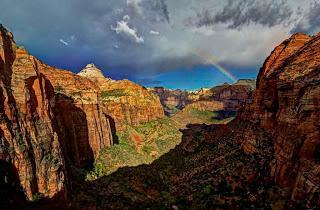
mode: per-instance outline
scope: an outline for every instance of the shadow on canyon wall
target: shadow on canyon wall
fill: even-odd
[[[72,163],[79,167],[91,168],[93,164],[94,158],[94,154],[92,149],[89,143],[89,138],[87,120],[86,113],[81,109],[76,106],[73,99],[63,94],[60,93],[55,96],[55,105],[53,110],[56,124],[55,129],[60,139],[60,143],[63,147],[65,158],[67,162]]]
[[[119,137],[117,136],[116,123],[114,119],[109,115],[105,115],[107,119],[109,122],[112,135],[113,140],[113,144],[119,144]]]
[[[215,111],[216,115],[217,116],[211,118],[214,120],[221,120],[233,117],[236,117],[237,113],[236,111],[226,110],[222,110],[218,111]]]
[[[17,209],[25,204],[26,198],[23,191],[22,187],[21,187],[18,173],[17,169],[13,164],[8,161],[1,159],[0,162],[0,205],[1,209]]]

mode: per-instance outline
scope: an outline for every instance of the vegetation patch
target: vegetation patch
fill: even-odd
[[[87,180],[93,180],[105,175],[111,174],[120,168],[128,166],[135,166],[143,164],[149,164],[172,149],[181,142],[182,135],[175,123],[169,117],[164,119],[156,120],[134,127],[129,126],[123,131],[117,132],[117,136],[119,137],[119,144],[109,147],[103,149],[94,164],[94,170],[87,174]],[[135,140],[133,142],[132,136],[139,136],[141,140],[138,150]]]
[[[128,96],[128,93],[124,92],[126,91],[122,89],[113,89],[115,90],[102,91],[101,94],[102,99],[106,100],[111,97],[117,97]]]

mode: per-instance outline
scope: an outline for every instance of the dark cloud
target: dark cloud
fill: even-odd
[[[168,7],[166,3],[166,0],[160,0],[160,2],[158,6],[160,9],[161,10],[162,10],[164,16],[168,23],[170,23],[170,19],[168,9]]]
[[[314,34],[320,31],[320,2],[312,2],[310,6],[310,10],[302,16],[302,18],[296,26],[291,32],[294,33],[298,32],[302,32],[310,34]]]
[[[151,0],[144,0],[142,6],[144,7],[144,11],[145,13],[152,12],[154,16],[148,15],[147,16],[155,21],[159,22],[160,21],[165,21],[168,23],[170,23],[170,17],[167,2],[166,4],[166,0],[155,0],[149,1]],[[156,15],[157,14],[159,15]]]
[[[284,1],[268,0],[230,0],[226,2],[222,0],[128,0],[98,0],[56,0],[52,1],[36,0],[29,1],[13,0],[0,0],[0,4],[3,9],[0,14],[0,21],[14,33],[17,43],[26,47],[28,51],[49,65],[71,70],[77,72],[88,63],[94,62],[104,70],[106,74],[117,79],[126,78],[130,79],[149,78],[160,73],[193,67],[204,62],[205,58],[200,58],[195,55],[200,49],[210,56],[214,57],[215,62],[224,62],[236,64],[240,66],[259,65],[260,63],[275,45],[285,38],[291,29],[286,26],[270,28],[267,27],[285,22],[285,19],[290,17],[292,8],[288,8]],[[115,28],[125,15],[130,15],[129,30],[133,35],[133,28],[144,40],[144,44],[139,44],[116,33],[111,27]],[[313,25],[320,24],[316,15],[319,10],[315,7],[314,12],[305,16]],[[214,25],[218,23],[223,23],[230,27],[196,27]],[[183,21],[189,17],[193,17],[192,24],[186,27]],[[297,3],[289,4],[293,7],[302,0],[289,0]],[[150,34],[151,30],[162,34],[158,36]],[[194,18],[195,11],[202,11]],[[250,27],[240,27],[250,23]],[[230,30],[230,28],[239,28],[239,30]]]
[[[250,0],[242,0],[240,1],[228,0],[227,4],[225,5],[223,9],[215,14],[209,10],[205,10],[197,14],[197,19],[196,24],[198,27],[205,26],[210,26],[218,23],[227,24],[229,28],[239,28],[243,26],[248,25],[252,23],[258,24],[270,27],[288,22],[291,17],[293,12],[284,0],[266,0],[262,1]]]

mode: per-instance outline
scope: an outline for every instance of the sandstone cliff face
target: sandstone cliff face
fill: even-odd
[[[67,184],[66,176],[65,163],[63,152],[58,134],[55,128],[55,121],[53,113],[54,99],[54,93],[51,84],[41,72],[39,68],[39,62],[33,57],[26,54],[24,50],[18,48],[14,42],[12,34],[8,32],[0,25],[0,140],[1,144],[0,148],[0,157],[3,164],[12,166],[10,170],[15,171],[16,177],[12,184],[21,186],[29,200],[34,196],[40,193],[51,198],[59,192],[65,195],[64,190]],[[13,177],[1,177],[1,179],[10,179]]]
[[[225,109],[224,104],[222,102],[214,101],[199,101],[195,102],[186,106],[184,109],[184,111],[189,111],[193,109],[196,109],[200,111],[221,111]]]
[[[189,95],[187,91],[179,90],[169,90],[162,87],[156,87],[150,89],[151,92],[159,96],[162,106],[163,106],[166,113],[169,116],[175,113],[175,109],[181,110],[182,109],[188,104],[189,104],[193,101],[191,99],[190,101]]]
[[[272,134],[274,138],[275,158],[276,160],[272,167],[275,180],[280,186],[289,188],[293,200],[310,202],[320,190],[320,164],[319,160],[320,128],[320,36],[311,37],[303,34],[295,34],[276,48],[269,57],[260,71],[254,102],[243,111],[239,116],[239,118],[259,123],[264,128]]]
[[[87,164],[93,161],[93,159],[103,147],[110,146],[113,144],[111,124],[112,123],[108,116],[108,113],[103,111],[103,104],[100,95],[100,88],[88,79],[74,74],[68,71],[60,70],[47,66],[43,65],[41,71],[51,82],[57,95],[55,99],[56,106],[54,111],[59,123],[59,131],[67,141],[66,144],[72,152],[73,156],[72,158],[77,165]]]
[[[238,111],[241,107],[243,104],[248,103],[252,100],[252,93],[254,89],[253,85],[251,84],[242,83],[241,80],[239,82],[234,84],[235,85],[228,85],[228,84],[212,88],[210,91],[211,92],[209,97],[216,101],[222,102],[224,105],[226,110],[231,111]],[[205,98],[209,96],[207,96],[203,96],[199,98]]]
[[[164,112],[159,100],[157,96],[151,93],[146,89],[128,80],[123,80],[117,81],[113,80],[103,77],[99,76],[101,71],[91,64],[79,73],[80,76],[88,78],[96,83],[99,87],[99,93],[101,97],[103,105],[103,109],[105,113],[108,113],[109,118],[113,120],[117,130],[124,130],[126,125],[136,126],[142,123],[162,118],[164,117]]]
[[[14,186],[24,192],[29,200],[39,196],[49,197],[66,198],[68,190],[71,185],[69,170],[71,165],[83,167],[92,164],[95,156],[102,148],[113,144],[110,120],[104,111],[99,89],[92,81],[74,74],[45,65],[27,52],[24,48],[20,48],[14,43],[12,34],[1,26],[0,31],[0,160],[1,173],[0,178],[7,187]],[[2,173],[2,168],[6,168],[9,172]],[[11,180],[15,177],[9,185],[6,180]]]

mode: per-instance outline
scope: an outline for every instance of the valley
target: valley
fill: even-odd
[[[212,209],[317,209],[320,205],[320,120],[320,35],[311,36],[299,33],[293,35],[275,48],[260,69],[257,80],[242,79],[232,84],[224,84],[214,87],[191,91],[177,89],[173,90],[162,87],[147,88],[128,80],[114,80],[108,77],[93,63],[87,64],[78,74],[47,65],[16,44],[13,34],[0,25],[0,163],[1,207],[11,209]]]

